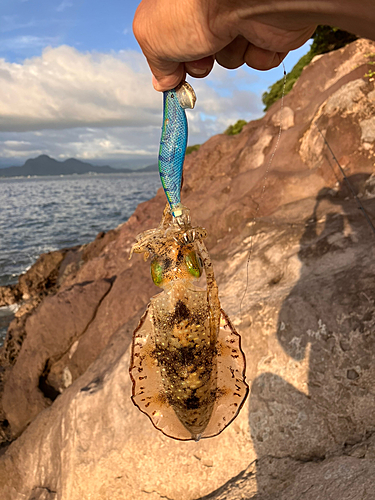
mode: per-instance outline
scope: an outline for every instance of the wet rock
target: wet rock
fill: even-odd
[[[9,286],[4,286],[0,287],[0,307],[4,307],[5,306],[14,304],[20,301],[21,299],[21,293],[16,285],[11,285]]]
[[[55,285],[57,280],[59,267],[67,252],[66,250],[48,252],[47,254],[42,254],[34,265],[24,274],[19,277],[18,288],[24,300],[28,299],[32,296],[45,291],[51,288]]]

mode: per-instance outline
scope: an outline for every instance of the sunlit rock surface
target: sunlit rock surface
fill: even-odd
[[[0,492],[1,500],[168,499],[180,500],[253,498],[259,500],[371,499],[374,490],[375,334],[375,237],[350,193],[318,130],[322,131],[369,214],[375,220],[374,156],[372,134],[374,82],[365,77],[375,44],[362,40],[313,60],[285,100],[288,120],[266,180],[264,176],[277,140],[280,103],[275,103],[261,120],[249,123],[238,136],[214,136],[186,159],[182,200],[190,208],[194,223],[208,229],[207,245],[214,263],[222,305],[238,329],[247,359],[247,378],[252,391],[239,417],[219,436],[198,442],[176,442],[162,435],[130,402],[131,384],[128,372],[131,335],[150,297],[158,291],[150,279],[149,266],[139,255],[127,260],[135,235],[160,223],[165,197],[161,190],[154,199],[140,205],[128,222],[78,250],[43,257],[48,273],[29,275],[27,289],[21,284],[16,293],[29,294],[10,327],[1,358],[1,419]],[[4,291],[1,296],[11,302],[15,300]]]

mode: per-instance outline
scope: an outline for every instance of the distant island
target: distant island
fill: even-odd
[[[23,166],[18,167],[16,166],[4,168],[0,168],[0,177],[16,177],[39,176],[54,176],[78,174],[78,175],[90,173],[104,173],[108,174],[123,173],[131,173],[154,172],[158,171],[158,164],[153,164],[140,169],[118,169],[108,166],[97,166],[72,158],[60,162],[46,155],[41,155],[36,158],[28,159]]]

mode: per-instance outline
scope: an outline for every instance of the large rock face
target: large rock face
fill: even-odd
[[[131,335],[150,297],[157,292],[149,277],[149,265],[138,256],[128,261],[129,250],[137,233],[159,225],[165,196],[160,190],[154,199],[140,205],[128,222],[83,248],[53,256],[56,272],[47,267],[53,282],[49,293],[39,275],[36,296],[31,283],[26,283],[30,301],[23,304],[10,328],[2,354],[1,418],[4,449],[0,459],[0,497],[4,500],[160,499],[169,498],[174,500],[255,498],[259,500],[330,499],[371,499],[374,491],[375,371],[373,356],[375,345],[375,236],[351,195],[324,141],[323,133],[373,221],[375,217],[374,137],[374,83],[364,77],[375,43],[359,40],[341,50],[317,58],[306,69],[285,102],[285,123],[280,115],[280,103],[276,103],[261,120],[247,124],[238,136],[215,136],[186,159],[183,202],[190,207],[194,223],[208,228],[207,242],[219,284],[222,305],[238,329],[247,359],[247,378],[252,391],[239,417],[220,436],[195,443],[174,441],[162,435],[130,402],[131,384],[128,372]],[[284,130],[269,173],[264,177],[277,140],[280,121]],[[16,293],[27,293],[21,284]]]

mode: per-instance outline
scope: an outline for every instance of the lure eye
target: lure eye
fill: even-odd
[[[151,274],[153,281],[156,286],[161,286],[161,284],[163,280],[163,268],[159,261],[155,259],[151,263]]]
[[[190,274],[195,277],[198,278],[200,277],[202,273],[202,269],[201,260],[199,256],[194,252],[191,252],[185,256],[185,262]]]

